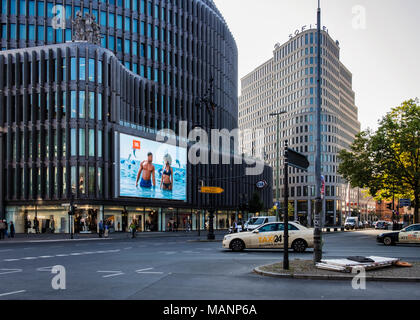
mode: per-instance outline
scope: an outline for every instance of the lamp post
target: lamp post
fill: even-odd
[[[209,136],[209,143],[210,149],[208,153],[208,162],[210,174],[209,181],[211,185],[213,185],[214,177],[213,171],[213,167],[211,163],[212,141],[212,129],[214,129],[214,120],[216,105],[213,100],[213,94],[214,80],[211,76],[209,83],[209,87],[205,95],[200,99],[196,100],[196,106],[200,107],[203,103],[204,104],[208,113],[210,117],[210,123],[209,127],[210,131]],[[214,227],[213,223],[214,221],[214,214],[215,210],[214,205],[214,196],[210,194],[209,195],[210,206],[209,210],[209,225],[208,240],[215,240]]]
[[[271,113],[270,116],[278,118],[277,119],[277,125],[276,132],[277,130],[276,154],[276,201],[278,205],[276,205],[276,216],[278,222],[279,220],[279,199],[280,197],[279,192],[279,188],[280,172],[279,174],[280,166],[280,145],[279,147],[280,141],[280,116],[286,113],[286,111],[282,111],[275,113]]]
[[[315,202],[314,227],[314,263],[319,263],[322,259],[322,247],[321,249],[322,241],[321,217],[322,209],[321,186],[321,101],[322,103],[321,94],[321,30],[321,15],[320,0],[318,0],[317,19],[317,90],[316,121],[316,150],[315,173],[315,179],[316,183],[315,192],[316,197]]]

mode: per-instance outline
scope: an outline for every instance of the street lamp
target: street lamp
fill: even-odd
[[[318,0],[317,19],[317,95],[316,114],[315,118],[316,122],[316,148],[315,171],[315,178],[316,184],[315,197],[316,195],[315,203],[314,226],[314,263],[320,262],[322,258],[322,236],[321,221],[322,207],[321,184],[321,101],[322,103],[321,94],[321,42],[321,14],[320,1]]]
[[[280,142],[280,116],[288,112],[285,111],[281,111],[276,113],[271,113],[270,116],[278,118],[277,119],[277,134],[276,151],[277,155],[276,156],[276,203],[277,201],[276,209],[276,213],[277,221],[279,221],[279,200],[280,196],[279,192],[279,188],[280,172],[279,174],[280,166],[280,150],[279,146]]]
[[[199,107],[204,104],[208,113],[210,117],[210,123],[209,127],[210,131],[209,136],[209,143],[210,149],[208,153],[208,159],[209,159],[208,163],[210,171],[210,183],[213,184],[214,176],[213,171],[213,167],[211,163],[211,154],[212,136],[211,132],[214,127],[214,120],[216,105],[213,100],[213,92],[214,80],[211,76],[209,83],[209,87],[205,95],[201,99],[197,99],[196,106]],[[215,238],[213,220],[214,222],[214,212],[215,210],[213,200],[214,202],[213,195],[209,194],[210,199],[209,218],[209,225],[208,240],[214,240]]]

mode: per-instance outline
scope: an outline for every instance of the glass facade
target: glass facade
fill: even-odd
[[[176,216],[171,216],[180,231],[206,226],[205,214],[195,215],[192,211],[209,205],[209,199],[198,193],[198,181],[189,177],[187,199],[185,203],[138,199],[123,199],[116,194],[117,176],[115,164],[119,159],[115,134],[121,132],[153,139],[160,129],[167,128],[178,131],[180,121],[186,121],[190,130],[198,121],[207,129],[210,125],[210,117],[204,108],[196,108],[195,100],[206,92],[210,77],[215,78],[215,102],[224,108],[217,108],[215,126],[231,130],[237,128],[237,51],[236,44],[217,8],[208,0],[168,1],[86,2],[64,1],[60,4],[52,1],[27,1],[1,0],[1,47],[5,49],[0,52],[0,102],[4,112],[0,112],[0,125],[5,133],[0,137],[4,150],[4,157],[0,161],[5,187],[0,197],[0,215],[10,209],[17,219],[25,207],[42,208],[55,217],[55,206],[74,200],[80,210],[73,226],[77,232],[94,232],[100,218],[112,221],[114,231],[125,230],[131,220],[136,219],[140,232],[167,231],[167,208],[176,207]],[[71,21],[78,11],[93,13],[101,25],[102,45],[71,41]],[[235,184],[226,196],[218,198],[216,204],[220,210],[237,207],[237,194],[245,192],[252,193],[254,176],[244,185]],[[245,165],[223,165],[218,168],[218,175],[244,176]],[[190,177],[209,175],[209,166],[188,166]],[[64,232],[69,226],[57,227],[62,217],[63,208],[56,216],[54,232]],[[51,25],[59,12],[66,24],[57,29]],[[271,169],[266,167],[263,174],[265,180],[271,181]],[[266,205],[271,206],[271,191],[263,195]]]

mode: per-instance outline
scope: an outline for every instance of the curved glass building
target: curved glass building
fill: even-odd
[[[198,126],[209,130],[212,124],[215,128],[232,130],[237,128],[238,111],[237,90],[237,49],[235,41],[222,16],[211,0],[143,0],[71,1],[1,0],[0,104],[0,168],[0,211],[9,221],[14,220],[18,232],[33,232],[34,219],[38,220],[40,232],[69,232],[69,226],[66,203],[74,203],[77,207],[73,225],[76,232],[96,232],[98,220],[107,221],[115,231],[123,231],[134,218],[140,231],[167,231],[174,228],[203,228],[207,220],[205,209],[209,204],[209,197],[198,192],[199,186],[208,181],[210,175],[225,192],[213,200],[217,210],[215,228],[227,228],[238,215],[238,207],[257,190],[267,208],[272,204],[272,170],[267,166],[259,176],[245,176],[246,165],[234,165],[235,148],[229,148],[232,164],[214,165],[193,165],[179,160],[180,152],[186,155],[192,144],[185,134]],[[177,146],[185,146],[185,152],[178,148],[173,156],[172,187],[185,187],[185,192],[172,193],[140,191],[124,194],[122,190],[136,189],[140,176],[144,146],[150,144],[148,152],[155,155],[156,188],[164,188],[166,170],[156,157],[160,151],[152,145],[161,129],[171,129]],[[84,41],[73,41],[74,21],[77,12],[92,14],[100,26],[101,46]],[[211,97],[216,105],[213,119],[203,104],[198,102],[208,91],[211,80],[214,84]],[[266,189],[258,191],[254,184],[263,180],[269,183]],[[133,180],[132,186],[121,185],[128,177]],[[125,138],[130,139],[128,150],[123,149]],[[126,176],[121,175],[124,170],[130,170]]]

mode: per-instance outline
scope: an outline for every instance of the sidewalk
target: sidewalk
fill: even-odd
[[[74,234],[72,239],[70,239],[70,234],[16,234],[14,238],[6,238],[0,241],[0,245],[3,243],[27,243],[50,242],[77,241],[99,241],[120,240],[131,239],[130,233],[124,232],[117,232],[113,233],[110,233],[107,238],[103,237],[101,238],[96,234]],[[207,239],[208,231],[201,231],[199,236],[197,231],[188,232],[182,231],[176,232],[138,232],[135,237],[137,238],[194,238],[198,240],[202,240]],[[215,230],[216,239],[222,239],[224,235],[229,232],[226,230]]]

